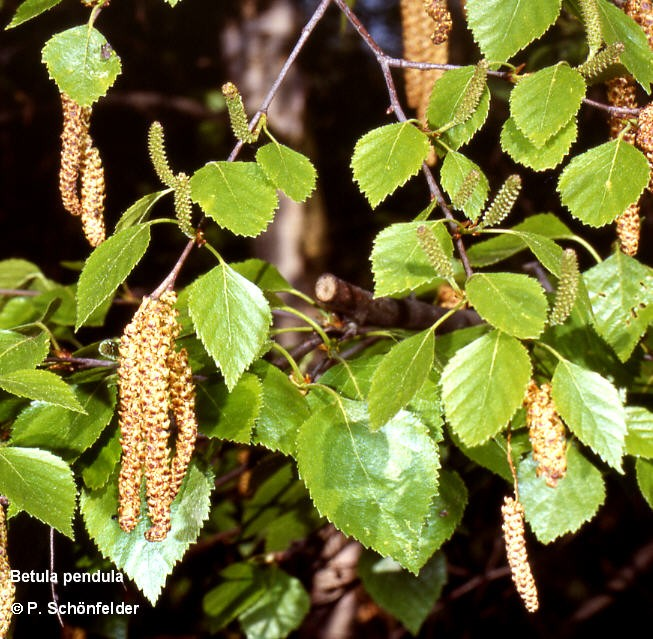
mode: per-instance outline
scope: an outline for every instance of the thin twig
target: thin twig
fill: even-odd
[[[50,570],[51,576],[55,571],[55,562],[54,539],[55,528],[50,527],[49,541],[50,563]],[[58,596],[56,592],[56,582],[52,579],[50,583],[52,600],[56,608],[56,615],[59,623],[62,628],[64,627],[64,622],[59,611],[57,604],[58,600]]]
[[[94,368],[101,367],[112,368],[118,365],[116,361],[110,360],[87,358],[74,357],[56,356],[52,356],[45,359],[45,364],[72,364],[77,366],[80,368]]]
[[[596,101],[589,98],[583,98],[583,103],[593,107],[607,112],[614,116],[621,117],[637,117],[642,109],[640,108],[630,108],[613,106]]]
[[[4,289],[0,289],[0,296],[15,297],[33,297],[42,294],[42,292],[36,290],[14,289],[6,289],[2,288]]]

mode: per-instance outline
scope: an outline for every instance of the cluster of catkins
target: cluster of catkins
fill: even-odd
[[[415,62],[444,63],[448,62],[448,37],[452,27],[451,16],[447,8],[446,0],[401,0],[402,33],[405,58]],[[443,72],[436,70],[405,69],[405,88],[408,105],[417,110],[418,119],[424,121],[433,83]]]
[[[633,256],[637,253],[639,247],[640,231],[640,210],[639,203],[635,202],[629,206],[623,214],[616,219],[617,233],[621,249],[624,253]],[[653,104],[648,104],[639,114],[637,126],[626,131],[623,136],[624,141],[637,146],[644,152],[649,161],[649,165],[653,168]],[[629,76],[615,78],[607,82],[607,97],[611,105],[618,107],[634,109],[638,107],[635,80]],[[628,0],[624,6],[624,11],[640,25],[647,37],[649,45],[653,50],[653,3],[646,0]],[[628,124],[628,119],[617,116],[610,116],[610,127],[611,137],[616,138]],[[653,192],[653,178],[649,184],[649,191]]]
[[[153,542],[165,540],[171,526],[170,511],[172,503],[179,491],[194,449],[197,432],[197,423],[195,413],[195,392],[186,350],[175,351],[175,340],[179,332],[175,308],[176,296],[173,291],[166,291],[159,298],[145,297],[120,339],[118,376],[119,384],[119,408],[122,454],[119,482],[119,525],[126,532],[132,531],[138,522],[140,514],[142,476],[145,475],[148,511],[151,527],[145,534],[146,539]],[[176,428],[175,450],[173,455],[169,445],[172,415]]]
[[[65,94],[61,93],[63,116],[63,130],[61,138],[61,163],[59,177],[59,185],[63,206],[72,215],[81,217],[84,233],[90,245],[96,247],[105,240],[104,210],[105,190],[104,171],[99,153],[93,142],[89,132],[91,112],[91,107],[81,106]]]
[[[0,504],[0,639],[4,639],[8,632],[12,616],[12,606],[15,596],[15,586],[11,579],[11,574],[7,551],[7,531],[4,505]]]

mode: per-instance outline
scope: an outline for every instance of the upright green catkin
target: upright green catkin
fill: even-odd
[[[600,15],[597,0],[578,0],[586,31],[589,48],[589,57],[592,58],[599,50],[603,40],[602,35]]]
[[[259,136],[261,130],[265,123],[265,118],[261,117],[253,131],[249,131],[249,121],[244,106],[241,94],[235,84],[231,82],[227,82],[221,88],[226,104],[230,120],[232,130],[236,138],[242,142],[250,144],[256,142]]]
[[[452,263],[431,228],[424,225],[420,225],[417,230],[417,235],[420,245],[426,254],[431,265],[438,275],[450,281],[454,279],[454,272]]]
[[[461,211],[472,195],[480,180],[480,172],[475,169],[471,169],[465,176],[460,186],[452,198],[451,203],[454,208]]]
[[[520,176],[515,174],[509,176],[506,180],[490,206],[484,214],[478,228],[490,227],[500,223],[510,213],[519,194],[521,189],[522,183]]]
[[[149,154],[154,168],[157,175],[163,184],[171,188],[175,188],[175,177],[169,165],[165,148],[164,133],[163,128],[160,122],[154,121],[150,127],[148,135],[148,144]]]
[[[620,61],[620,57],[624,50],[624,45],[620,42],[616,42],[608,45],[594,56],[582,64],[577,67],[577,70],[586,80],[591,81],[612,65],[616,64]]]
[[[561,275],[556,293],[554,305],[549,320],[551,325],[562,324],[570,314],[576,301],[580,277],[579,268],[576,254],[574,250],[568,248],[563,251],[561,262]]]
[[[478,62],[468,85],[453,116],[452,123],[456,125],[464,123],[473,115],[476,110],[487,83],[488,62],[483,59]]]
[[[192,213],[192,205],[190,179],[187,174],[180,172],[175,177],[174,202],[176,215],[183,233],[190,238],[195,238],[195,232],[193,228],[191,219]]]

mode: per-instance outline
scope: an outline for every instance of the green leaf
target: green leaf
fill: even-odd
[[[467,446],[475,446],[483,443],[503,429],[522,403],[526,388],[531,376],[531,363],[525,347],[516,339],[496,330],[483,336],[457,352],[448,362],[442,374],[443,399],[447,418],[453,430]]]
[[[432,229],[445,252],[449,257],[453,252],[453,246],[450,235],[444,225],[433,222],[417,222],[391,224],[381,231],[375,239],[371,257],[375,283],[375,297],[411,292],[420,285],[434,281],[437,276],[426,254],[419,244],[417,233],[417,228],[422,225]]]
[[[467,280],[466,291],[470,302],[480,316],[495,327],[511,335],[521,338],[536,338],[542,333],[547,318],[548,306],[543,289],[537,281],[527,275],[508,273],[476,273]]]
[[[17,9],[11,21],[6,28],[7,30],[16,27],[41,14],[59,4],[63,0],[25,0]]]
[[[272,450],[281,452],[287,455],[294,454],[297,434],[301,425],[310,416],[310,410],[306,399],[295,385],[289,380],[288,376],[274,366],[264,361],[256,362],[254,371],[259,377],[262,383],[262,406],[257,420],[253,437],[253,441]]]
[[[56,83],[60,91],[82,106],[90,106],[108,91],[121,71],[120,59],[107,42],[104,36],[94,28],[83,25],[55,34],[45,45],[42,52],[42,60],[47,67],[50,76]]]
[[[626,430],[625,413],[616,388],[606,379],[597,373],[583,368],[566,360],[561,360],[558,365],[552,379],[552,395],[558,412],[572,432],[607,463],[622,473],[622,458],[624,451]]]
[[[519,496],[525,510],[525,517],[539,541],[543,543],[549,543],[567,533],[576,531],[586,522],[593,518],[605,499],[605,488],[601,472],[586,459],[572,443],[567,450],[567,469],[565,477],[559,480],[556,488],[547,487],[544,479],[536,476],[536,464],[530,455],[518,466]]]
[[[203,604],[204,611],[211,619],[213,629],[218,630],[238,617],[248,639],[282,639],[299,626],[310,609],[310,600],[300,581],[288,575],[275,566],[259,566],[249,563],[235,563],[223,570],[220,574],[223,582],[204,595]]]
[[[106,485],[110,479],[116,466],[120,459],[122,451],[120,443],[120,430],[117,426],[105,430],[90,452],[82,458],[83,467],[81,472],[84,484],[89,490],[98,490]]]
[[[423,623],[429,615],[435,603],[439,598],[447,578],[446,560],[442,553],[436,554],[427,562],[416,576],[403,569],[399,563],[388,557],[384,558],[373,552],[365,551],[358,560],[358,574],[365,589],[378,605],[400,621],[413,635],[417,635]]]
[[[361,191],[366,197],[373,208],[406,182],[411,177],[416,175],[429,154],[430,144],[426,135],[409,122],[399,122],[374,129],[359,139],[355,147],[351,163],[354,179],[358,184]]]
[[[651,459],[653,456],[653,413],[643,407],[635,406],[628,406],[626,409],[626,416],[627,432],[625,440],[626,453]]]
[[[549,247],[548,252],[552,258],[557,254],[555,261],[559,263],[562,250],[558,246],[555,250],[553,246],[540,238],[557,239],[568,239],[574,236],[572,231],[552,213],[542,213],[530,217],[513,227],[510,234],[503,233],[497,236],[474,245],[467,250],[472,266],[479,267],[486,267],[509,258],[523,250],[532,246],[537,251],[537,244]],[[538,236],[539,242],[531,241],[528,234]]]
[[[549,139],[539,148],[531,142],[520,132],[512,118],[508,118],[503,125],[500,141],[502,149],[515,161],[536,171],[541,171],[554,168],[560,164],[568,153],[572,144],[576,140],[578,131],[576,121],[572,119],[559,131]]]
[[[262,290],[267,293],[291,292],[295,290],[293,286],[282,276],[277,267],[263,260],[255,258],[251,258],[242,262],[230,264],[234,271],[235,271],[256,285]]]
[[[256,153],[256,160],[272,183],[289,197],[296,202],[304,202],[311,194],[315,188],[317,173],[310,160],[305,156],[282,144],[272,142],[258,149]]]
[[[80,509],[88,532],[102,554],[130,577],[153,606],[158,599],[167,577],[192,543],[196,541],[203,523],[208,516],[210,507],[210,496],[213,486],[213,477],[210,471],[202,472],[191,462],[177,497],[172,504],[171,513],[172,528],[163,542],[147,542],[143,535],[150,525],[148,518],[144,515],[132,533],[122,531],[115,516],[118,509],[117,482],[112,482],[99,491],[93,492],[82,490],[80,500]],[[145,513],[147,509],[144,498],[140,511]]]
[[[45,402],[73,411],[84,413],[83,409],[70,386],[59,377],[51,372],[40,370],[26,369],[11,372],[0,376],[0,388],[15,395]]]
[[[0,376],[17,370],[34,368],[43,361],[48,352],[50,340],[47,332],[42,331],[32,336],[22,334],[6,330],[0,330]]]
[[[72,519],[76,505],[76,489],[73,475],[68,465],[58,457],[49,452],[37,449],[9,447],[0,447],[0,493],[6,496],[14,508],[24,511],[67,536],[73,539]]]
[[[636,474],[637,482],[643,497],[651,508],[653,508],[653,461],[646,459],[638,459],[636,463]]]
[[[197,386],[198,418],[201,432],[209,437],[214,437],[242,443],[249,443],[253,426],[261,408],[262,398],[262,384],[256,376],[245,372],[230,393],[224,383],[214,383],[209,385],[201,383]]]
[[[417,537],[417,542],[409,550],[409,556],[412,563],[416,566],[422,567],[427,561],[453,534],[461,522],[468,499],[467,491],[464,483],[457,473],[441,470],[439,477],[438,493],[432,499],[429,512]]]
[[[237,235],[255,237],[264,231],[272,220],[278,204],[277,192],[259,165],[253,162],[231,162],[222,161],[209,163],[195,172],[190,181],[193,201],[199,204],[203,211],[221,226]]]
[[[31,262],[21,259],[8,259],[0,261],[0,288],[19,288],[34,279],[43,279],[43,275],[38,267]]]
[[[468,0],[466,7],[468,26],[485,57],[494,61],[506,61],[533,41],[543,35],[556,20],[560,11],[561,0],[540,0],[536,3],[523,2],[522,0]]]
[[[115,388],[107,386],[105,381],[74,387],[78,399],[85,413],[73,412],[59,406],[34,401],[20,413],[13,426],[11,440],[13,445],[25,447],[41,448],[54,452],[69,462],[75,459],[95,442],[113,416],[115,400]]]
[[[510,109],[512,118],[518,129],[533,145],[540,148],[551,138],[574,120],[579,109],[586,90],[585,82],[579,72],[569,67],[568,62],[561,62],[553,66],[547,67],[520,79],[510,96]]]
[[[650,170],[646,157],[637,149],[621,139],[616,139],[593,148],[580,155],[575,156],[563,171],[558,182],[558,190],[562,202],[577,219],[591,226],[599,227],[611,222],[629,206],[637,200],[648,183]]]
[[[297,441],[297,459],[300,476],[306,484],[317,509],[341,530],[383,555],[391,557],[416,574],[423,564],[413,558],[419,537],[418,533],[429,511],[431,501],[436,492],[439,461],[437,448],[429,436],[426,426],[411,414],[401,411],[376,432],[370,431],[365,403],[338,398],[336,403],[329,394],[329,403],[313,413],[301,427]]]
[[[77,291],[77,319],[75,330],[84,325],[96,310],[115,293],[116,289],[122,284],[146,252],[150,239],[150,226],[146,224],[125,229],[114,235],[98,246],[89,256],[86,261],[80,276]]]
[[[142,197],[133,204],[123,213],[115,227],[114,235],[126,229],[146,222],[150,216],[150,212],[154,205],[164,196],[172,191],[171,189],[165,189],[163,190],[148,194]]]
[[[394,345],[381,361],[373,376],[368,399],[371,430],[377,430],[398,412],[408,404],[424,383],[433,365],[435,338],[433,330],[427,329]]]
[[[473,170],[478,172],[480,178],[469,197],[463,206],[464,213],[470,220],[475,221],[485,206],[489,189],[489,182],[480,167],[463,155],[455,151],[447,153],[442,164],[440,177],[444,189],[451,198],[455,197],[468,174]]]
[[[451,123],[459,109],[474,75],[476,67],[472,65],[446,71],[434,84],[426,114],[429,126],[433,130],[437,130],[446,126]],[[442,132],[440,138],[447,147],[455,150],[467,143],[484,124],[489,113],[490,99],[490,90],[486,87],[482,94],[475,112],[467,121],[452,127]]]
[[[272,318],[269,306],[260,289],[224,263],[222,263],[194,282],[190,295],[189,308],[198,336],[223,373],[227,386],[232,391],[241,375],[259,353],[267,338]]]
[[[607,259],[587,271],[583,275],[588,291],[591,304],[594,312],[597,331],[614,350],[620,359],[625,362],[631,355],[635,347],[648,327],[653,321],[653,269],[618,251]]]
[[[653,53],[649,46],[647,38],[637,23],[621,9],[615,6],[607,0],[596,0],[601,20],[601,30],[603,38],[607,44],[619,42],[623,44],[625,48],[620,57],[620,61],[635,78],[646,92],[650,93],[650,86],[653,81]]]

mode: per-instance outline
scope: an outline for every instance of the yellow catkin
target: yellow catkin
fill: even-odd
[[[624,11],[638,23],[644,32],[648,39],[649,47],[653,49],[653,3],[649,0],[628,0],[624,6]]]
[[[537,475],[543,477],[547,485],[553,488],[557,487],[557,482],[565,476],[567,467],[566,454],[566,434],[564,426],[556,410],[551,394],[551,384],[545,383],[539,386],[531,379],[524,401],[526,408],[526,421],[533,452],[533,458],[537,465],[536,471]]]
[[[508,562],[510,567],[513,581],[518,592],[528,612],[536,612],[539,606],[537,588],[533,577],[528,559],[525,542],[524,519],[524,513],[522,505],[512,497],[506,495],[501,510],[503,522],[502,526]]]
[[[95,248],[105,240],[104,209],[105,187],[104,171],[99,152],[93,145],[90,135],[88,135],[85,144],[80,168],[81,180],[81,217],[84,233],[90,245]]]
[[[148,541],[155,542],[164,540],[171,527],[170,511],[171,505],[179,490],[193,452],[197,431],[195,412],[195,393],[186,350],[175,352],[175,340],[179,331],[175,308],[176,294],[167,290],[159,299],[145,298],[121,338],[118,374],[119,384],[121,443],[123,451],[119,481],[119,522],[122,529],[129,533],[136,525],[140,514],[140,489],[143,473],[145,477],[148,514],[152,526],[144,535]],[[170,414],[174,418],[177,429],[176,452],[172,460],[169,444],[171,425]]]
[[[653,101],[641,109],[639,114],[637,123],[636,144],[646,156],[649,162],[649,167],[653,166]],[[649,190],[653,191],[653,185],[649,181]]]
[[[641,229],[640,209],[639,204],[635,203],[630,205],[623,214],[616,219],[616,229],[621,251],[627,255],[634,257],[638,252]]]
[[[11,579],[11,573],[7,550],[7,531],[5,511],[4,507],[0,502],[0,639],[4,639],[7,635],[11,621],[12,615],[12,607],[15,597],[15,586]]]
[[[401,0],[401,6],[402,33],[404,48],[404,58],[413,61],[445,64],[448,60],[448,43],[445,39],[442,43],[434,45],[431,38],[436,32],[440,34],[438,37],[442,38],[446,27],[438,24],[434,25],[426,10],[426,6],[433,3],[426,3],[422,0]],[[409,107],[416,109],[418,119],[424,122],[426,118],[426,113],[433,84],[442,73],[438,70],[405,69],[404,73],[406,97]],[[443,19],[445,10],[448,16],[445,5],[443,12],[442,7],[438,10]],[[440,2],[435,4],[445,4]]]
[[[61,97],[63,116],[63,129],[61,137],[61,160],[59,176],[59,187],[63,206],[71,214],[77,216],[81,214],[81,206],[78,195],[78,180],[83,151],[90,123],[90,117],[91,111],[89,107],[82,107],[62,92]]]
[[[195,389],[192,378],[192,371],[189,365],[187,352],[182,348],[179,352],[173,351],[169,359],[170,381],[170,409],[175,421],[177,432],[174,457],[171,466],[171,498],[174,499],[180,488],[195,447],[198,427],[195,412]]]

